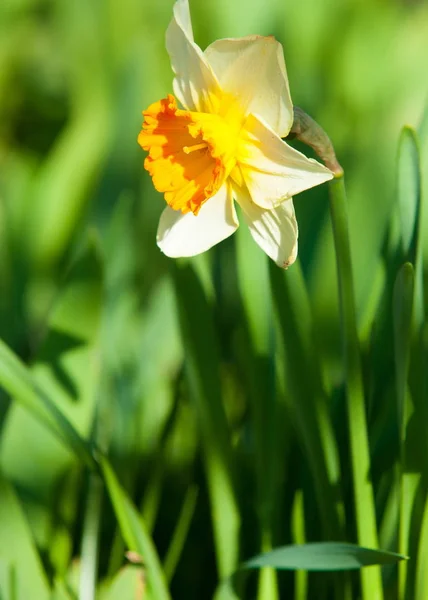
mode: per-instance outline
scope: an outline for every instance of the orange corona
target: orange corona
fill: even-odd
[[[226,179],[230,174],[236,180],[240,179],[237,164],[237,157],[239,145],[239,134],[242,128],[243,118],[230,99],[224,98],[220,100],[215,114],[199,113],[179,109],[174,96],[170,94],[166,98],[152,104],[143,112],[144,118],[143,128],[138,137],[139,145],[149,153],[145,161],[144,166],[151,176],[156,190],[163,193],[167,204],[175,210],[197,214],[203,204],[218,191]]]

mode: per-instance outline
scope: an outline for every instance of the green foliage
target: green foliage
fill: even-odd
[[[49,598],[49,589],[48,580],[43,568],[36,546],[26,519],[12,485],[1,476],[0,483],[1,502],[0,509],[1,545],[0,552],[2,564],[1,591],[9,597],[18,599],[28,597],[32,594],[41,600]]]
[[[256,557],[244,563],[244,568],[258,568],[268,565],[280,569],[316,571],[334,571],[358,569],[378,564],[393,564],[403,557],[394,553],[373,550],[350,544],[327,542],[298,545],[279,548]]]
[[[163,201],[143,169],[143,153],[136,143],[144,107],[171,91],[171,73],[163,37],[172,12],[172,0],[88,0],[8,0],[0,5],[0,596],[1,600],[47,600],[161,598],[373,600],[425,600],[428,596],[426,557],[428,553],[427,339],[427,237],[428,108],[424,109],[428,9],[423,3],[357,1],[342,2],[256,0],[207,3],[190,0],[196,39],[204,46],[220,37],[273,33],[283,44],[293,100],[327,129],[346,174],[347,197],[341,180],[330,184],[330,212],[325,185],[295,198],[299,228],[299,261],[283,272],[263,255],[245,228],[203,256],[177,262],[161,256],[154,239]]]
[[[132,504],[121,487],[114,473],[106,459],[102,457],[101,464],[106,484],[124,539],[131,551],[138,553],[141,557],[141,561],[145,566],[149,575],[148,584],[149,594],[156,600],[167,600],[171,597],[167,589],[166,584],[159,560],[152,542],[146,530],[146,528],[136,509]]]

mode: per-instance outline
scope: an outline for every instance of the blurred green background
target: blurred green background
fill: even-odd
[[[142,550],[120,518],[120,499],[113,510],[108,497],[113,487],[86,469],[82,458],[41,414],[40,398],[47,397],[60,414],[91,445],[107,454],[119,481],[144,519],[145,544],[152,534],[172,598],[212,598],[220,580],[234,570],[239,562],[274,546],[307,541],[358,540],[353,506],[335,259],[326,185],[294,198],[300,230],[300,262],[284,273],[269,263],[244,229],[202,257],[176,262],[161,255],[154,238],[164,201],[143,169],[144,154],[137,144],[143,109],[171,91],[172,75],[163,39],[172,14],[172,0],[0,0],[0,336],[26,366],[22,372],[2,363],[0,401],[0,599],[162,598],[159,585],[145,592],[140,569],[124,559],[126,549]],[[403,124],[419,130],[423,174],[428,172],[428,123],[422,119],[427,95],[428,6],[425,2],[373,0],[302,0],[190,1],[195,38],[202,48],[218,38],[271,33],[283,44],[293,102],[314,117],[329,133],[346,175],[358,321],[362,354],[379,543],[386,550],[397,550],[398,510],[396,478],[399,450],[397,431],[393,288],[399,265],[412,257],[400,243],[398,142]],[[358,576],[281,573],[277,578],[265,569],[259,581],[253,574],[237,593],[241,598],[359,598]],[[409,545],[421,551],[420,539],[428,469],[425,457],[411,465],[413,492],[420,487],[419,512],[413,516]],[[415,395],[425,399],[424,343],[422,350],[413,342],[410,364]],[[401,600],[425,597],[426,585],[414,559]],[[419,259],[415,267],[423,282],[424,237],[428,231],[428,211],[417,208]],[[383,569],[385,598],[398,599],[396,566]],[[24,406],[25,391],[19,387],[27,375],[35,391]],[[420,293],[418,339],[424,327],[423,291]],[[149,585],[152,562],[143,554]],[[218,598],[230,598],[231,590],[217,589]]]

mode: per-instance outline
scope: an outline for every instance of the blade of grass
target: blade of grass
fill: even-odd
[[[67,585],[62,579],[56,579],[54,583],[54,589],[51,596],[50,600],[78,600],[76,595]]]
[[[354,285],[348,226],[347,205],[344,176],[334,178],[329,184],[330,198],[330,210],[333,229],[339,290],[347,397],[348,408],[347,412],[354,493],[354,505],[359,543],[374,547],[378,547],[378,539],[373,489],[370,477],[370,456],[360,352],[357,329]],[[379,569],[370,569],[361,572],[362,595],[364,600],[383,600],[383,593],[381,574]]]
[[[82,438],[87,438],[93,416],[100,369],[100,351],[99,334],[103,296],[103,268],[96,236],[82,236],[82,243],[72,260],[68,261],[61,276],[61,285],[44,293],[39,301],[40,291],[32,290],[33,304],[37,304],[40,321],[35,332],[30,335],[34,353],[28,371],[30,378],[45,399],[46,413],[51,405],[54,413],[60,412]],[[51,433],[36,416],[15,400],[10,407],[8,418],[2,433],[2,458],[5,472],[27,489],[27,494],[37,497],[40,493],[58,506],[58,479],[81,460],[59,437],[57,431]],[[52,540],[39,536],[38,543],[52,551]],[[37,527],[42,518],[31,512],[31,524]],[[25,455],[20,452],[23,435],[27,438]],[[49,510],[47,504],[43,509],[47,519]],[[55,554],[54,564],[58,564],[59,555]]]
[[[120,598],[132,600],[145,600],[145,591],[144,572],[142,568],[135,565],[127,565],[119,571],[109,584],[104,586],[101,592],[100,600],[116,600]]]
[[[0,589],[5,599],[10,600],[17,600],[16,589],[16,583],[15,578],[16,576],[14,566],[8,561],[3,560],[5,559],[0,559]]]
[[[7,557],[9,565],[8,573],[10,589],[15,590],[15,600],[23,600],[27,598],[35,598],[42,600],[49,600],[50,592],[48,580],[38,553],[28,524],[16,494],[11,484],[0,474],[0,555]]]
[[[259,522],[262,553],[272,548],[273,522],[278,496],[276,488],[277,471],[282,466],[277,462],[283,450],[281,440],[283,431],[279,431],[277,396],[274,383],[274,369],[271,298],[269,291],[269,275],[267,257],[254,242],[248,228],[242,227],[237,231],[236,239],[237,259],[237,274],[245,319],[243,325],[246,329],[246,339],[243,350],[245,363],[243,367],[248,374],[245,384],[251,412],[251,427],[254,432]],[[278,600],[278,590],[275,572],[269,568],[260,570],[257,597],[261,600]],[[257,272],[258,292],[254,294],[254,278]]]
[[[196,506],[198,491],[197,487],[194,485],[187,490],[181,511],[169,546],[164,561],[164,571],[166,579],[169,583],[172,580],[184,546]]]
[[[426,366],[427,354],[423,336],[425,319],[422,242],[422,227],[423,213],[422,206],[420,150],[416,132],[411,127],[404,127],[401,134],[398,152],[398,203],[403,258],[411,261],[415,268],[404,264],[398,275],[394,295],[394,319],[397,397],[401,405],[399,413],[401,474],[400,531],[400,549],[419,558],[405,567],[399,566],[399,592],[402,598],[413,599],[415,595],[415,585],[421,555],[426,556],[426,550],[421,543],[420,528],[424,510],[422,503],[426,503],[426,470],[428,466],[426,459],[426,433],[424,425],[428,416],[426,405]]]
[[[147,582],[154,600],[170,600],[171,598],[159,558],[152,540],[148,534],[144,523],[141,517],[121,486],[114,472],[106,458],[102,457],[100,463],[106,486],[125,541],[130,550],[136,552],[141,556],[147,571]]]
[[[424,475],[425,482],[424,497],[425,502],[422,517],[419,523],[419,530],[417,555],[415,579],[415,591],[414,596],[415,600],[425,600],[428,596],[428,571],[426,567],[426,560],[428,548],[428,500],[426,480],[426,472],[422,475]],[[428,327],[425,325],[425,344],[428,340]]]
[[[289,410],[308,461],[313,481],[317,507],[320,512],[322,535],[328,539],[345,539],[344,524],[345,508],[341,490],[341,477],[338,447],[327,403],[325,385],[313,330],[311,306],[299,260],[286,273],[271,265],[271,283],[278,323],[279,338],[284,355],[282,360],[289,400]],[[348,577],[334,578],[335,597],[339,600],[348,600],[352,597]],[[304,488],[308,498],[313,489]]]
[[[311,314],[308,296],[300,265],[298,261],[285,273],[272,264],[270,270],[272,292],[277,320],[278,337],[285,353],[284,365],[286,372],[285,379],[288,388],[291,392],[290,411],[309,462],[320,512],[322,516],[322,527],[326,537],[340,539],[343,535],[340,514],[344,512],[341,500],[337,501],[333,493],[333,486],[337,487],[340,482],[340,471],[337,446],[326,403],[320,369],[311,332]],[[311,377],[307,377],[308,372],[314,373]]]
[[[420,223],[421,230],[425,232],[428,230],[428,211],[426,208],[428,204],[428,187],[426,183],[428,179],[428,103],[427,103],[420,123],[418,129],[420,144],[420,152],[421,174],[424,183],[422,187],[422,201],[424,209],[422,213],[422,217]],[[425,235],[420,241],[422,260],[427,259],[427,254],[428,246],[425,241]]]
[[[29,262],[36,266],[49,266],[57,265],[66,251],[81,222],[82,216],[97,184],[110,147],[112,129],[108,71],[103,56],[103,37],[96,35],[103,13],[98,6],[79,1],[57,5],[55,15],[56,30],[70,65],[68,94],[73,107],[65,124],[60,130],[52,147],[41,163],[36,183],[36,188],[31,198],[31,211],[26,211],[28,215],[26,231],[23,237]]]
[[[70,469],[55,490],[55,516],[52,520],[52,534],[49,538],[49,562],[53,570],[60,578],[66,575],[68,566],[72,560],[74,547],[73,532],[71,525],[78,518],[82,476],[84,472],[79,465]]]
[[[405,429],[407,421],[406,416],[406,401],[407,379],[409,367],[412,332],[412,321],[414,290],[414,269],[412,263],[405,263],[399,271],[396,280],[394,290],[393,315],[394,315],[394,350],[396,373],[396,384],[399,430],[401,444],[404,444],[405,436]]]
[[[247,570],[269,567],[279,570],[318,572],[339,572],[357,570],[372,570],[374,566],[392,565],[408,558],[404,556],[393,552],[367,548],[352,544],[341,542],[317,542],[298,545],[291,545],[279,547],[269,552],[258,555],[241,564],[239,570],[221,582],[219,589],[231,589]]]
[[[165,423],[156,451],[152,470],[148,477],[143,499],[141,504],[140,511],[149,533],[153,531],[160,506],[161,497],[166,474],[165,469],[166,458],[169,448],[168,448],[173,431],[176,424],[178,409],[178,400],[176,396],[171,407],[170,413]]]
[[[417,240],[415,239],[418,226],[418,217],[420,206],[420,178],[419,155],[416,139],[416,135],[413,129],[409,127],[404,127],[402,131],[399,143],[398,158],[398,204],[402,247],[404,255],[414,260],[414,253]]]
[[[30,372],[21,360],[0,339],[0,385],[17,401],[30,411],[45,425],[89,468],[96,469],[96,462],[93,457],[88,443],[80,436],[66,417],[35,382]]]
[[[292,528],[293,540],[295,543],[300,545],[305,543],[305,521],[303,495],[302,491],[300,488],[296,493],[293,504],[292,514],[291,518],[292,522]],[[295,576],[295,587],[294,600],[306,600],[308,589],[308,575],[306,571],[302,570],[297,570]]]
[[[422,238],[421,234],[422,218],[421,171],[420,149],[416,132],[410,127],[404,127],[400,136],[398,155],[398,205],[400,220],[400,227],[402,247],[404,259],[413,263],[415,270],[415,316],[420,326],[424,310],[423,294],[422,251]]]
[[[233,464],[227,420],[222,403],[222,393],[219,375],[219,358],[211,308],[204,293],[203,288],[191,264],[177,261],[173,266],[173,273],[183,342],[186,352],[186,367],[191,392],[200,426],[203,446],[203,454],[210,498],[218,569],[220,577],[226,577],[236,569],[238,559],[240,518],[235,493],[233,478]]]
[[[334,571],[351,570],[374,565],[393,564],[407,557],[395,553],[371,549],[351,544],[335,542],[322,542],[297,545],[285,546],[253,558],[243,563],[243,568],[252,569],[269,565],[277,569],[295,570],[302,569],[309,571]]]
[[[393,315],[394,319],[394,346],[398,415],[400,450],[399,523],[399,537],[398,552],[406,554],[408,551],[410,520],[413,502],[409,495],[414,486],[409,479],[414,479],[414,474],[406,474],[406,464],[405,445],[409,411],[407,393],[408,377],[412,331],[412,316],[414,293],[414,271],[412,263],[404,263],[397,276],[394,291]],[[405,598],[407,563],[399,564],[398,581],[399,598]]]
[[[313,331],[312,308],[299,260],[286,273],[271,265],[271,283],[278,320],[279,338],[281,342],[282,365],[287,391],[284,397],[289,398],[289,410],[308,461],[315,490],[305,485],[304,492],[308,499],[314,492],[316,500],[315,505],[321,517],[321,535],[328,539],[345,539],[344,525],[345,507],[342,495],[342,481],[338,448],[326,395],[326,385],[316,339]],[[351,590],[349,578],[347,574],[334,578],[334,597],[340,600],[351,600]],[[298,574],[301,579],[305,580],[305,574]],[[310,371],[311,377],[306,376]],[[320,535],[318,530],[315,535]]]
[[[79,600],[95,600],[96,596],[96,589],[99,548],[99,540],[101,521],[101,515],[103,495],[103,482],[97,473],[90,473],[89,478],[86,510],[84,518],[81,551],[81,566],[79,588]]]

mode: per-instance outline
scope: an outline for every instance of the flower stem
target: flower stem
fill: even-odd
[[[345,367],[347,399],[347,411],[354,493],[355,509],[359,544],[374,548],[378,547],[378,540],[373,491],[370,475],[370,458],[359,342],[357,330],[353,274],[350,247],[346,195],[343,174],[337,176],[329,183],[330,197],[330,208],[334,239],[336,258]],[[383,600],[383,593],[381,573],[379,566],[361,570],[362,600]]]

